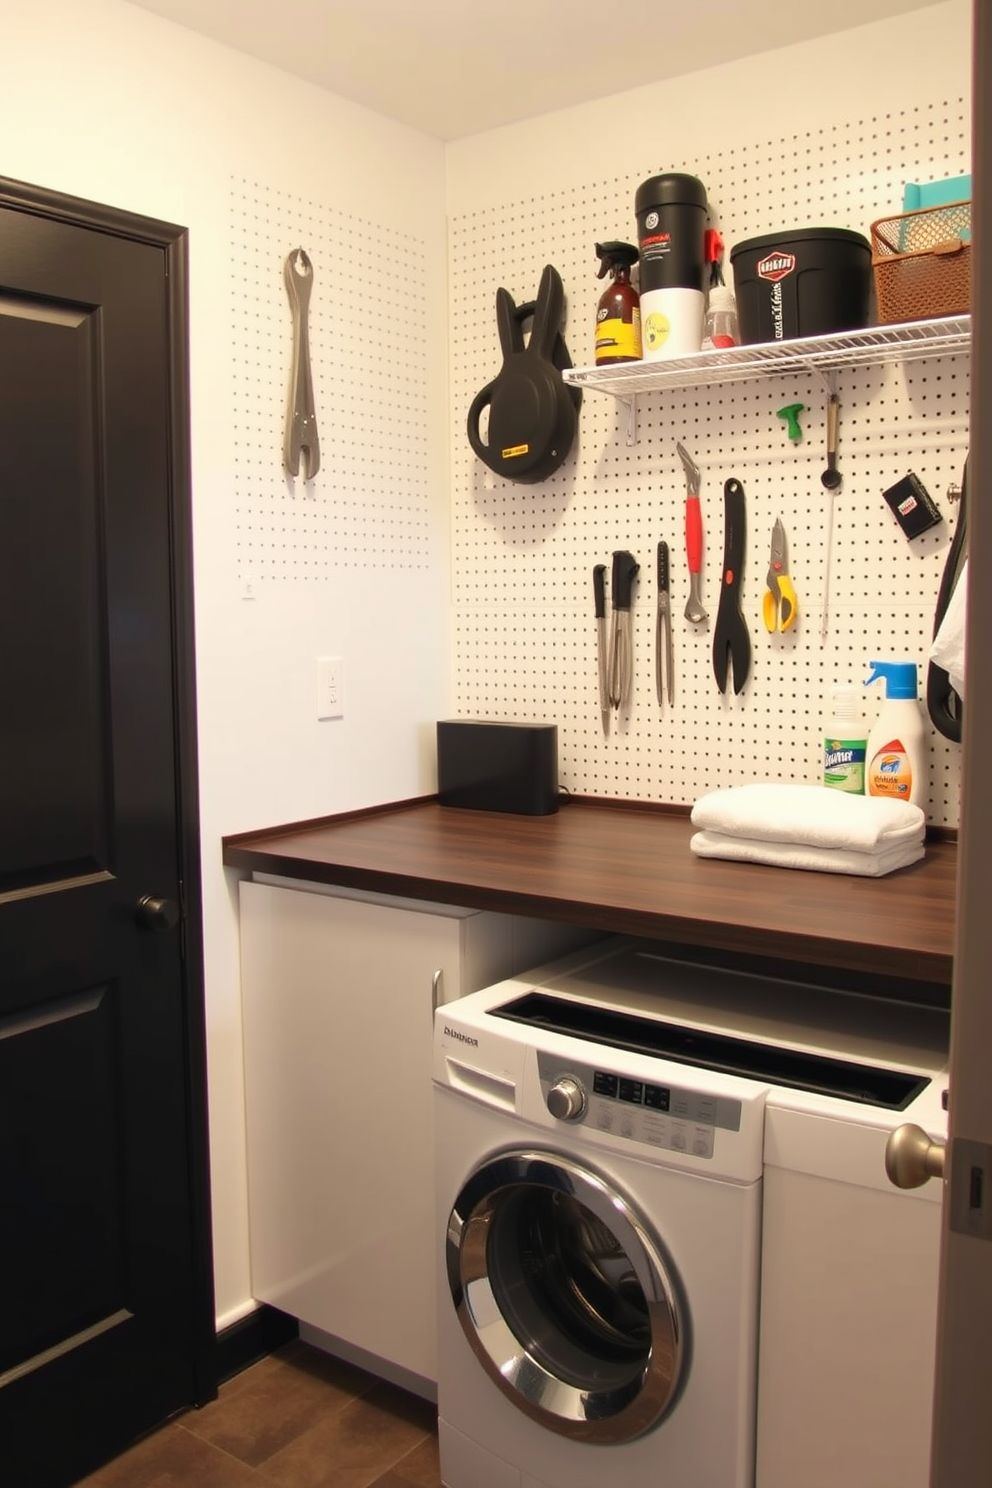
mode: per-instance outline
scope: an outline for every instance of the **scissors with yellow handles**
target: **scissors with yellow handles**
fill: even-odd
[[[787,554],[785,530],[781,520],[777,519],[773,527],[769,567],[766,580],[767,588],[763,597],[763,616],[766,629],[770,632],[786,632],[794,625],[798,608],[798,603],[795,589],[787,571]]]

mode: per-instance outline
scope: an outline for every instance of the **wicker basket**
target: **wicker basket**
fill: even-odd
[[[963,314],[970,312],[971,244],[971,202],[967,201],[906,213],[871,224],[872,259],[879,323],[888,324]]]

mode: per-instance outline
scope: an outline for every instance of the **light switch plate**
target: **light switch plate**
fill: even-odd
[[[318,720],[344,718],[343,695],[343,665],[342,658],[325,656],[316,658],[316,677],[317,699],[316,715]]]

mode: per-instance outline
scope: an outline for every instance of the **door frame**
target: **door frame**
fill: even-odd
[[[944,1183],[931,1464],[931,1488],[981,1488],[989,1482],[988,1385],[992,1356],[992,1251],[988,1233],[971,1233],[955,1214],[955,1198],[967,1179],[969,1157],[959,1166],[955,1150],[975,1144],[987,1154],[992,1145],[992,1089],[988,1077],[989,1050],[992,1045],[992,1004],[988,996],[988,969],[992,948],[992,925],[988,914],[989,827],[992,822],[992,789],[987,762],[989,730],[992,725],[992,692],[982,666],[992,612],[992,597],[983,566],[992,551],[992,522],[982,500],[992,461],[992,438],[984,420],[992,398],[992,274],[987,231],[992,225],[992,149],[989,144],[992,104],[985,90],[992,79],[992,20],[987,5],[977,0],[972,4],[972,146],[973,204],[971,419],[968,468],[969,488],[978,498],[968,507],[969,584],[967,623],[969,667],[964,713],[962,799],[951,1034],[949,1129]]]
[[[192,1271],[191,1363],[195,1391],[192,1404],[202,1405],[217,1395],[217,1365],[210,1193],[203,940],[196,715],[190,427],[188,272],[188,231],[183,227],[0,176],[0,207],[160,248],[164,258],[168,349],[167,381],[169,544],[178,861],[181,885],[182,983]]]

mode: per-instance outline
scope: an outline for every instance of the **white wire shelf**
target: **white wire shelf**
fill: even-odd
[[[669,360],[564,369],[562,374],[564,382],[629,401],[637,394],[670,387],[678,388],[746,380],[796,372],[819,372],[858,365],[897,362],[967,352],[970,346],[970,315],[867,328],[836,335],[711,350]]]

